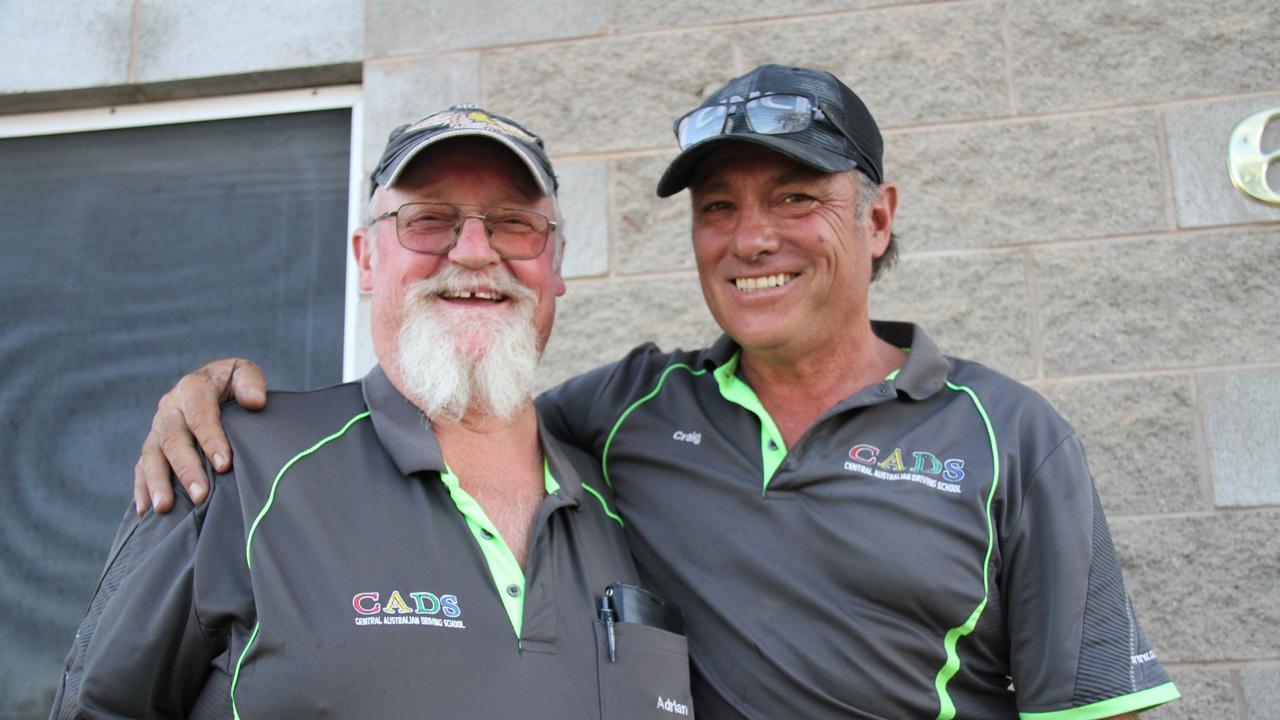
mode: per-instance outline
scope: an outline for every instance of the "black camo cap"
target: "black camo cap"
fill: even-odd
[[[431,145],[447,139],[470,136],[488,138],[504,145],[524,162],[543,194],[550,197],[557,193],[558,185],[553,168],[540,138],[511,119],[487,112],[476,105],[456,105],[410,124],[402,125],[392,131],[380,160],[371,175],[371,195],[376,186],[391,187],[418,154]]]
[[[687,148],[674,159],[660,179],[657,189],[658,197],[667,197],[687,187],[700,160],[721,143],[728,141],[744,141],[768,147],[807,165],[826,172],[843,172],[856,168],[878,184],[883,182],[882,156],[883,142],[878,126],[864,104],[851,89],[829,72],[771,64],[758,67],[750,72],[732,80],[705,100],[699,107],[745,101],[757,96],[776,94],[792,94],[812,97],[827,119],[815,120],[801,132],[773,135],[756,134],[749,129],[741,112],[730,116],[730,124],[724,133],[704,139]]]

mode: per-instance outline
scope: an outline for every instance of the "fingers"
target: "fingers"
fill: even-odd
[[[162,397],[135,469],[134,496],[138,514],[153,506],[157,512],[167,512],[173,505],[170,469],[195,503],[203,502],[208,494],[207,475],[196,444],[218,472],[226,472],[231,468],[232,450],[220,423],[220,403],[233,398],[248,409],[262,409],[266,400],[265,376],[261,368],[250,360],[224,359],[214,361],[183,377],[173,389]]]
[[[149,503],[159,513],[167,512],[173,505],[173,492],[171,482],[171,473],[176,476],[194,502],[202,502],[207,495],[206,476],[203,464],[195,446],[195,439],[188,429],[182,410],[179,390],[193,376],[185,376],[175,388],[161,398],[154,417],[151,430],[144,442],[141,455],[135,469],[135,500],[139,513],[144,512]]]
[[[172,507],[173,497],[170,481],[169,466],[160,448],[154,431],[149,434],[144,442],[141,455],[135,467],[134,490],[135,509],[141,517],[149,507],[154,505],[157,513],[165,513]]]
[[[266,385],[264,372],[257,363],[246,359],[223,359],[208,364],[194,373],[183,378],[175,389],[186,427],[217,471],[223,473],[230,470],[232,463],[232,451],[221,425],[220,404],[234,398],[238,405],[251,410],[260,410],[266,405]],[[189,458],[179,445],[172,461],[181,481],[182,475],[177,462],[188,462]],[[193,495],[193,500],[201,501]]]
[[[220,403],[231,396],[231,384],[237,360],[217,360],[182,378],[161,401],[153,427],[158,430],[164,454],[182,484],[189,489],[204,479],[203,467],[194,449],[197,442],[217,472],[226,472],[231,466],[230,444],[222,430],[220,419]],[[193,501],[203,499],[203,487],[199,499],[192,495]]]
[[[265,375],[261,367],[255,362],[245,359],[238,359],[234,361],[230,376],[232,395],[237,403],[249,410],[259,410],[266,406],[266,384]]]

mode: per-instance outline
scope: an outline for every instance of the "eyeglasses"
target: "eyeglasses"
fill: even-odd
[[[389,217],[395,217],[398,240],[402,247],[413,252],[442,255],[451,251],[456,244],[465,221],[471,218],[481,220],[490,246],[503,259],[520,260],[536,258],[544,251],[549,233],[556,228],[556,223],[540,213],[529,210],[507,208],[420,202],[408,203],[374,218],[373,223]],[[478,209],[479,213],[466,213],[463,208]]]
[[[744,101],[738,100],[698,108],[677,120],[673,128],[681,151],[713,136],[732,133],[732,116],[741,111],[745,116],[747,126],[754,134],[777,135],[801,132],[809,127],[815,119],[827,121],[833,128],[857,147],[856,143],[847,134],[840,124],[829,119],[828,114],[809,97],[800,95],[777,94],[762,96]]]

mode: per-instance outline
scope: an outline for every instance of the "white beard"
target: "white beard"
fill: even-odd
[[[408,395],[417,402],[430,419],[456,423],[470,411],[507,421],[531,401],[534,374],[539,357],[537,335],[533,320],[537,294],[514,279],[507,270],[495,268],[480,273],[449,266],[429,278],[415,283],[405,289],[404,307],[405,318],[398,335],[398,365]],[[437,294],[445,290],[462,291],[482,288],[497,290],[507,296],[505,312],[471,311],[446,306]]]

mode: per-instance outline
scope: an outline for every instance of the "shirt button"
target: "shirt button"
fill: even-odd
[[[495,537],[493,533],[486,529],[481,529],[481,536],[486,540],[491,540]]]
[[[507,586],[506,590],[507,594],[513,597],[519,597],[520,593],[520,589],[518,585],[512,584]]]
[[[777,450],[778,446],[776,442],[772,439],[768,441],[767,446],[769,450]]]

